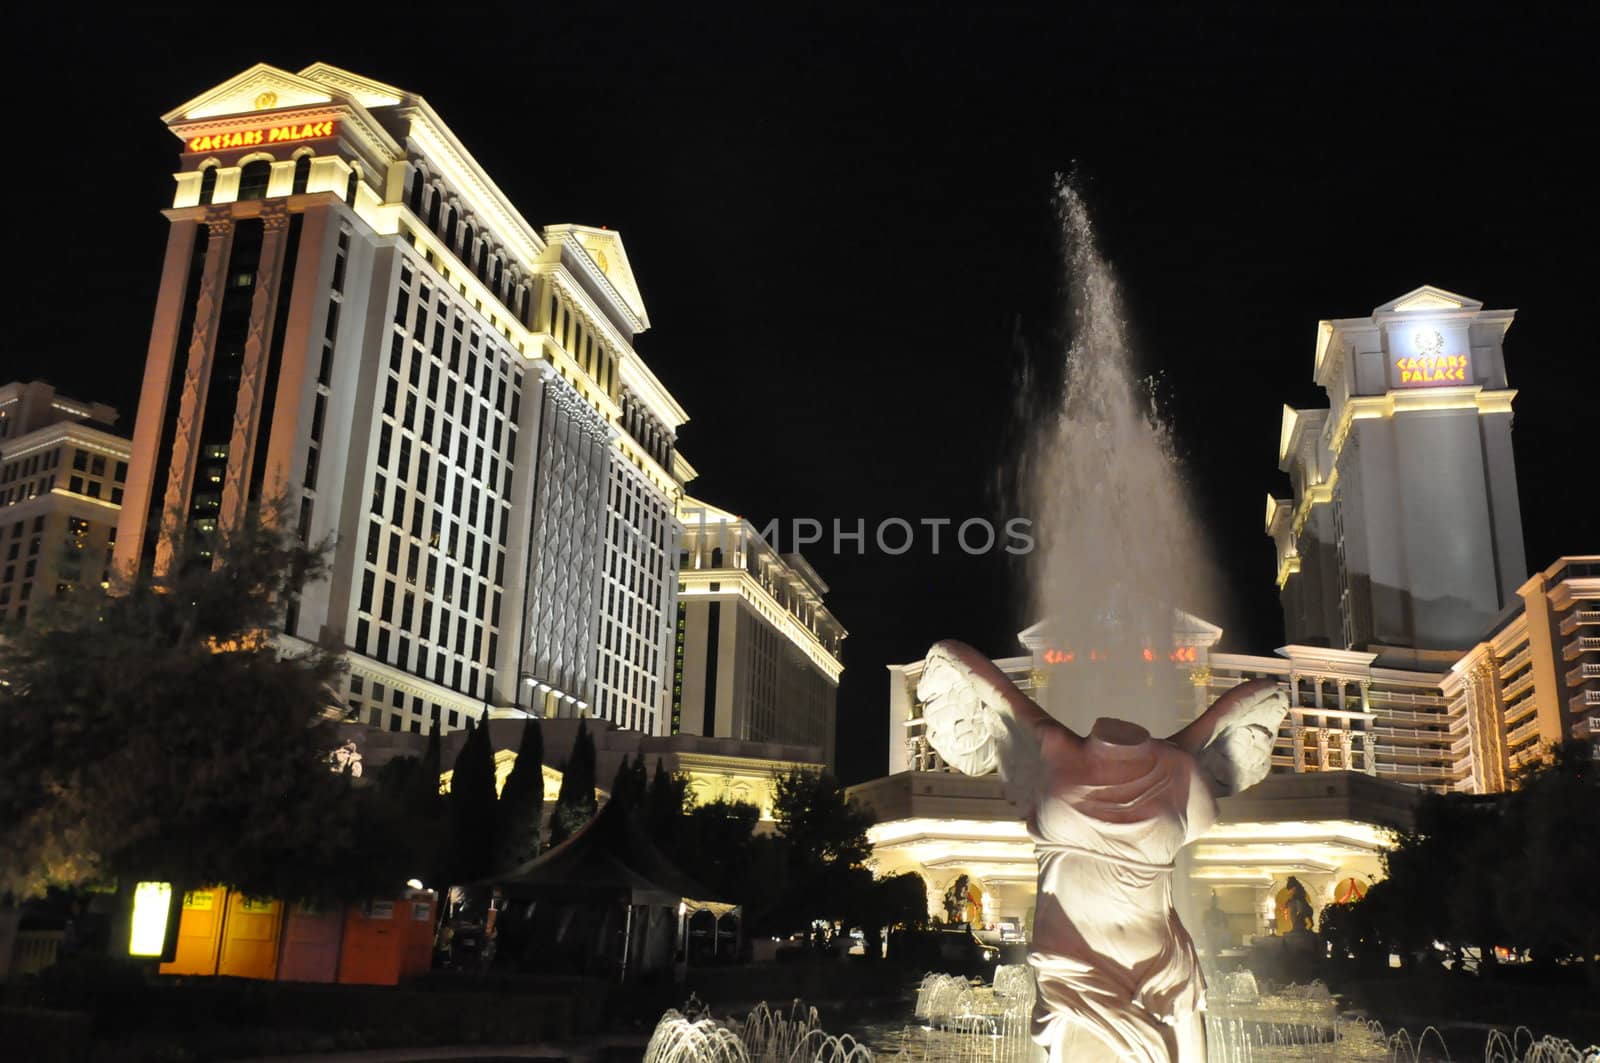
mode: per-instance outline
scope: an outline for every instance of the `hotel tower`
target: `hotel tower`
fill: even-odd
[[[214,541],[261,502],[277,503],[305,543],[333,542],[332,576],[286,604],[286,636],[343,643],[350,665],[344,696],[352,718],[393,731],[422,732],[431,720],[450,730],[489,709],[498,715],[589,716],[653,735],[667,733],[679,546],[678,500],[694,473],[674,444],[687,415],[631,347],[650,323],[618,232],[577,225],[532,226],[420,96],[318,63],[296,73],[259,64],[163,116],[179,145],[166,248],[116,546],[118,572],[160,576],[177,563],[204,563]]]
[[[1293,499],[1268,498],[1266,524],[1277,550],[1277,578],[1289,642],[1347,649],[1403,647],[1421,651],[1463,651],[1513,601],[1527,574],[1511,438],[1512,411],[1502,341],[1514,318],[1513,310],[1485,310],[1482,302],[1426,285],[1374,309],[1367,317],[1320,322],[1314,358],[1314,380],[1328,394],[1328,409],[1284,409],[1278,457],[1292,484]]]

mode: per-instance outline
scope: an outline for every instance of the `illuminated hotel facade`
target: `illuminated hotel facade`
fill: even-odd
[[[667,734],[680,530],[675,508],[694,471],[675,449],[686,414],[631,346],[650,323],[619,234],[599,227],[529,224],[423,98],[323,63],[294,73],[259,64],[163,116],[181,146],[167,244],[116,547],[117,571],[161,575],[177,563],[205,563],[216,540],[259,503],[283,501],[285,518],[308,545],[333,539],[332,576],[286,604],[285,637],[311,642],[330,636],[348,648],[347,703],[351,718],[392,731],[454,730],[478,715],[593,716],[641,733]]]
[[[1355,649],[1384,647],[1459,651],[1467,648],[1513,599],[1527,573],[1511,437],[1513,391],[1508,385],[1502,339],[1515,318],[1512,310],[1486,310],[1480,301],[1426,285],[1374,309],[1369,317],[1320,322],[1314,357],[1314,381],[1328,393],[1328,409],[1284,409],[1278,463],[1291,479],[1292,499],[1268,498],[1266,524],[1277,551],[1277,577],[1289,642]]]
[[[129,472],[130,441],[112,430],[119,413],[110,406],[67,398],[44,382],[0,385],[0,623],[24,624],[37,617],[42,603],[83,587],[102,586],[109,582],[120,511]]]
[[[1474,740],[1470,749],[1478,791],[1496,791],[1512,783],[1517,772],[1538,759],[1547,746],[1575,740],[1595,742],[1595,755],[1600,758],[1600,555],[1564,557],[1529,578],[1519,589],[1517,601],[1491,627],[1482,640],[1460,657],[1444,677],[1442,688],[1453,712],[1471,721]]]
[[[839,657],[846,632],[822,602],[829,587],[799,553],[779,554],[750,522],[696,499],[684,498],[679,512],[684,534],[680,564],[670,733],[815,747],[828,767],[835,765],[837,690],[843,667]]]

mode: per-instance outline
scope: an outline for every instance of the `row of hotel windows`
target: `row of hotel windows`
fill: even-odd
[[[513,465],[521,394],[521,370],[477,327],[468,328],[466,310],[453,304],[445,288],[435,309],[431,285],[415,282],[416,314],[410,315],[414,273],[410,263],[403,264],[378,437],[366,555],[355,623],[355,648],[404,669],[479,697],[486,697],[494,681],[505,570]],[[436,606],[439,620],[437,635],[433,623]]]
[[[411,167],[406,203],[415,218],[433,232],[525,327],[533,327],[528,315],[529,286],[508,253],[489,239],[487,228],[476,229],[470,216],[453,203],[445,205],[446,190],[442,183],[432,180],[419,168]]]
[[[47,516],[39,515],[32,520],[25,557],[22,552],[22,539],[31,522],[19,521],[12,523],[9,538],[5,543],[3,567],[0,571],[0,620],[10,619],[20,624],[26,621],[28,605],[38,578],[50,578],[49,558],[40,555],[47,532]],[[86,561],[91,560],[91,541],[92,523],[82,518],[67,517],[64,526],[65,533],[54,573],[56,595],[67,594],[83,581]],[[91,571],[101,585],[109,578],[109,564],[116,537],[115,523],[106,528],[106,543]],[[17,604],[14,613],[7,617],[14,600]]]
[[[597,714],[620,725],[653,731],[662,676],[661,645],[671,580],[668,570],[670,551],[667,501],[627,464],[613,460],[608,487],[608,511],[601,636],[597,652]]]
[[[441,735],[465,726],[470,713],[413,695],[408,696],[400,689],[353,671],[349,676],[349,718],[374,726],[385,726],[389,731],[422,734],[437,729]]]
[[[11,484],[18,479],[37,478],[0,490],[0,506],[8,506],[50,492],[56,485],[57,475],[36,475],[58,467],[64,449],[69,449],[73,452],[72,467],[75,473],[67,476],[68,490],[95,499],[106,498],[114,504],[121,504],[128,468],[126,461],[109,462],[106,457],[80,448],[55,448],[34,454],[7,464],[0,471],[0,484]]]
[[[324,332],[321,343],[313,406],[297,523],[297,533],[302,543],[310,544],[314,514],[323,435],[326,425],[327,408],[332,395],[331,383],[350,244],[351,229],[342,226],[336,241],[334,267],[329,294]],[[299,596],[291,596],[286,607],[285,631],[295,634],[299,625]]]
[[[240,170],[236,200],[241,202],[267,198],[274,162],[270,159],[257,159],[243,165]],[[307,191],[313,156],[308,152],[298,156],[295,161],[290,195],[298,195]],[[220,165],[209,162],[203,165],[199,199],[201,205],[213,204]],[[354,206],[360,179],[359,170],[352,166],[346,185],[344,200],[347,205]]]

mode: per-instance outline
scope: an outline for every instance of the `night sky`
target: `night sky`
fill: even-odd
[[[1310,378],[1316,321],[1356,315],[1426,282],[1520,311],[1506,344],[1529,565],[1600,547],[1576,454],[1595,455],[1600,372],[1594,347],[1596,20],[1513,21],[1442,4],[1415,20],[1376,6],[1370,16],[1196,15],[1148,6],[1138,18],[960,14],[947,4],[836,18],[814,7],[749,21],[727,9],[676,4],[672,15],[571,15],[533,4],[512,15],[476,16],[455,5],[428,20],[394,10],[345,27],[321,11],[290,16],[267,10],[235,25],[177,14],[135,22],[47,22],[13,15],[9,244],[14,266],[3,378],[45,378],[74,396],[117,404],[130,432],[161,259],[178,146],[158,115],[259,60],[293,70],[322,59],[423,94],[532,223],[602,224],[622,232],[654,327],[636,347],[691,415],[680,448],[702,473],[691,492],[754,519],[991,518],[1018,515],[1004,485],[1030,386],[1060,361],[1063,312],[1053,175],[1076,170],[1124,289],[1139,363],[1169,411],[1188,480],[1231,593],[1219,616],[1226,649],[1268,653],[1283,641],[1263,512],[1266,492],[1289,493],[1275,466],[1280,405],[1322,402]],[[840,703],[840,773],[849,782],[883,771],[886,663],[916,659],[935,637],[960,636],[996,655],[1016,653],[1025,571],[1002,555],[931,554],[926,534],[902,557],[807,550],[849,635]]]

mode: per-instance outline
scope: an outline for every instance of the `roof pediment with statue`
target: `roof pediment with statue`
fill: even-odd
[[[336,97],[330,86],[264,63],[259,63],[181,104],[161,117],[166,124],[211,118],[333,103]]]
[[[649,329],[648,316],[620,234],[608,228],[573,224],[557,224],[546,227],[545,236],[549,246],[561,249],[562,259],[570,268],[575,267],[595,283],[602,293],[630,318],[626,323],[636,333]]]
[[[168,111],[162,119],[176,136],[189,143],[191,151],[218,151],[336,136],[344,137],[369,163],[380,167],[403,155],[403,149],[367,108],[395,104],[404,96],[398,89],[319,63],[296,74],[261,62]]]

